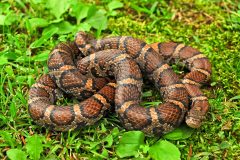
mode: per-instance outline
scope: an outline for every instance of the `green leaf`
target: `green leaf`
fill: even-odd
[[[4,20],[4,25],[10,25],[15,22],[19,20],[20,16],[14,12],[11,12],[7,14]]]
[[[33,19],[29,19],[29,22],[32,28],[43,27],[47,26],[49,24],[48,21],[42,18],[31,18]]]
[[[9,77],[15,77],[15,75],[13,69],[11,65],[7,65],[5,68],[5,70]]]
[[[49,8],[51,13],[58,19],[62,16],[61,15],[67,11],[70,5],[69,0],[48,0],[48,3],[46,3],[46,7],[48,7]]]
[[[81,23],[81,24],[77,26],[78,30],[82,31],[86,31],[89,32],[92,26],[90,24],[83,22],[85,23]]]
[[[60,35],[63,34],[65,34],[73,32],[75,30],[75,26],[71,25],[68,21],[63,21],[61,22],[52,24],[48,27],[44,29],[43,34],[49,31],[50,30],[55,29],[59,31],[57,32],[56,33]]]
[[[33,42],[30,46],[30,48],[38,48],[39,47],[44,43],[51,37],[56,33],[57,33],[58,29],[59,28],[53,28],[49,30],[43,34],[41,38]]]
[[[100,10],[95,13],[97,14],[95,14],[86,20],[85,22],[90,24],[93,28],[97,29],[104,30],[107,28],[107,17],[106,17],[104,12]]]
[[[125,132],[122,137],[116,149],[116,154],[121,158],[132,156],[136,155],[140,145],[144,144],[144,137],[145,137],[143,132],[139,131],[128,131],[130,132]]]
[[[103,149],[103,150],[101,154],[103,156],[107,158],[109,157],[108,150],[104,148]]]
[[[65,34],[70,33],[76,28],[74,26],[67,21],[63,21],[63,22],[56,24],[56,27],[58,27],[58,31],[57,34]]]
[[[97,9],[96,5],[91,5],[89,8],[87,16],[87,18],[89,18],[96,14],[97,10]]]
[[[108,135],[105,139],[104,137],[104,142],[106,142],[108,143],[104,146],[107,147],[111,147],[113,143],[113,136],[112,135]]]
[[[155,160],[180,160],[180,152],[178,148],[173,144],[165,140],[159,140],[159,141],[155,143],[155,144],[150,147],[149,152],[150,157],[154,159]]]
[[[30,158],[35,160],[40,158],[40,155],[43,151],[43,144],[42,146],[43,137],[39,136],[35,134],[35,135],[27,137],[26,140],[27,144],[26,145],[27,152],[29,153],[30,157]]]
[[[10,160],[26,160],[27,156],[26,153],[21,150],[17,149],[11,149],[7,151],[7,155]]]
[[[0,65],[3,65],[8,63],[8,59],[5,57],[4,56],[0,56]]]
[[[185,125],[183,125],[181,126],[178,128],[177,127],[174,131],[167,133],[169,134],[164,135],[164,138],[171,140],[173,140],[186,139],[190,137],[194,131],[195,130]]]
[[[9,107],[10,111],[12,120],[13,119],[16,117],[17,110],[16,106],[15,102],[16,104],[16,101],[14,97],[13,100],[10,105],[10,109]]]
[[[227,141],[223,141],[222,143],[221,141],[220,148],[221,149],[226,149],[230,147],[232,145]]]
[[[155,1],[157,2],[154,2],[150,10],[151,12],[152,15],[154,11],[155,11],[157,6],[159,2]]]
[[[2,57],[7,58],[9,60],[16,60],[19,56],[20,55],[15,52],[11,51],[4,51],[1,53],[0,54],[2,54],[0,57],[0,65],[2,61],[1,58]]]
[[[122,8],[123,7],[123,3],[116,0],[113,0],[115,1],[110,1],[112,2],[108,3],[108,5],[107,5],[109,10],[111,11],[118,8]]]
[[[229,99],[231,100],[228,101],[232,101],[235,100],[240,99],[240,95],[236,95],[238,96],[235,96]]]
[[[4,25],[5,20],[6,16],[4,15],[0,15],[0,25]]]
[[[24,84],[26,82],[27,78],[27,76],[17,76],[15,81],[19,84]]]
[[[141,145],[140,148],[145,155],[149,150],[150,149],[149,145]]]
[[[81,2],[76,1],[71,4],[71,8],[70,15],[74,17],[76,17],[77,21],[77,24],[79,24],[81,20],[87,17],[90,6],[86,4],[81,3]]]
[[[13,139],[11,134],[9,132],[5,131],[0,131],[0,135],[6,143],[8,143],[11,147],[12,148],[13,148],[15,143],[16,143],[14,139]]]

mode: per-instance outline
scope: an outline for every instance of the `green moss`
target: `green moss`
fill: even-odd
[[[240,95],[240,43],[239,39],[240,35],[240,7],[237,1],[232,0],[224,1],[189,0],[179,1],[157,1],[153,0],[149,1],[122,1],[124,4],[123,8],[117,10],[117,16],[108,16],[108,28],[102,32],[102,37],[120,35],[130,35],[147,41],[147,43],[172,41],[186,44],[197,48],[202,52],[210,59],[213,72],[210,84],[203,87],[203,91],[209,98],[211,106],[204,124],[201,128],[196,130],[190,138],[184,140],[172,141],[181,151],[182,159],[187,159],[188,157],[192,159],[238,159],[240,156],[240,122],[239,124],[240,113],[239,109],[240,103],[239,98],[235,97]],[[42,36],[42,31],[46,28],[42,27],[31,30],[27,20],[30,18],[42,18],[46,19],[51,23],[58,23],[54,17],[42,3],[38,4],[37,1],[4,1],[0,6],[0,15],[9,16],[9,22],[12,25],[0,26],[0,40],[3,40],[0,44],[0,67],[1,71],[0,82],[0,129],[11,133],[12,137],[6,138],[1,131],[0,136],[0,159],[6,159],[6,151],[10,148],[20,148],[26,151],[24,138],[32,134],[43,134],[46,138],[44,144],[46,149],[42,154],[43,159],[49,157],[65,158],[77,156],[91,159],[94,155],[95,159],[106,156],[106,149],[108,154],[109,159],[116,158],[115,147],[124,131],[115,115],[111,113],[104,119],[94,126],[88,127],[75,132],[61,133],[53,133],[39,127],[32,122],[27,112],[27,107],[28,89],[40,75],[47,71],[45,56],[60,41],[72,40],[74,36],[75,32],[61,35],[56,34],[43,43],[42,47],[36,48],[31,48],[30,44],[37,40]],[[97,9],[105,9],[109,1],[88,1],[94,4],[98,4]],[[63,14],[62,18],[74,25],[76,21],[74,17],[68,16],[70,11]],[[147,138],[146,143],[151,144],[157,141],[157,138]],[[149,158],[146,153],[140,152],[139,157]],[[43,59],[34,60],[33,57],[42,54]],[[149,99],[159,100],[159,95]],[[152,90],[149,86],[145,90]],[[97,30],[92,29],[91,31],[96,32]],[[12,147],[10,141],[14,142]]]

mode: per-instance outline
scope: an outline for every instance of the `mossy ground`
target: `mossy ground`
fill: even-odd
[[[108,28],[102,32],[101,36],[128,35],[145,40],[149,43],[172,41],[183,43],[197,48],[207,56],[211,62],[213,71],[211,81],[209,84],[203,87],[204,93],[208,96],[211,107],[207,115],[207,118],[202,127],[196,130],[190,138],[183,140],[171,141],[180,149],[182,159],[240,159],[240,153],[240,37],[240,3],[233,0],[220,1],[216,0],[211,1],[199,0],[194,1],[190,0],[178,1],[159,1],[152,13],[142,8],[151,8],[156,1],[152,0],[150,1],[122,1],[124,5],[123,8],[119,9],[117,15],[108,19]],[[40,17],[45,18],[50,13],[41,6],[36,6],[30,1],[2,1],[0,5],[2,9],[7,9],[9,13],[17,13],[19,17],[8,17],[14,21],[11,25],[1,26],[0,31],[0,67],[1,71],[0,84],[0,94],[1,98],[0,103],[0,129],[11,134],[10,139],[2,134],[0,136],[0,159],[6,159],[6,151],[12,148],[25,148],[25,137],[34,134],[38,134],[45,137],[44,147],[46,148],[42,154],[42,157],[68,159],[78,159],[75,157],[90,159],[94,157],[97,159],[103,157],[97,152],[107,149],[109,159],[116,159],[115,147],[119,140],[119,136],[125,132],[114,115],[109,115],[100,121],[97,125],[85,128],[78,131],[64,133],[52,132],[36,125],[30,118],[27,111],[27,106],[28,92],[29,88],[40,75],[47,72],[46,60],[46,56],[57,43],[73,38],[75,33],[63,34],[59,36],[53,36],[39,48],[30,48],[30,44],[41,37],[42,29],[33,30],[29,30],[24,20],[30,17]],[[105,6],[108,1],[94,1],[88,3],[95,3],[101,6]],[[155,143],[158,138],[147,138],[146,143],[151,144]],[[141,151],[138,156],[144,158],[150,157]],[[74,21],[65,14],[65,19],[74,24]],[[113,142],[106,141],[110,134],[113,138]],[[2,10],[0,14],[7,14]]]

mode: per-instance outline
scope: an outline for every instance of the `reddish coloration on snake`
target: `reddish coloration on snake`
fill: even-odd
[[[61,131],[66,131],[70,129],[74,129],[88,125],[92,125],[96,122],[103,116],[104,112],[110,108],[114,101],[114,96],[116,85],[115,83],[109,83],[102,88],[99,92],[95,94],[91,97],[80,103],[70,106],[59,106],[53,105],[57,99],[59,90],[55,83],[49,75],[43,75],[31,88],[29,94],[29,99],[28,103],[29,105],[28,109],[32,119],[40,125],[44,126],[49,127],[54,130]]]
[[[41,77],[30,89],[29,98],[29,112],[32,118],[40,125],[49,126],[55,130],[66,130],[93,124],[101,118],[106,110],[115,102],[115,108],[118,115],[125,128],[131,130],[141,130],[149,135],[160,135],[170,131],[177,127],[183,120],[188,108],[189,102],[188,93],[190,94],[193,106],[188,114],[186,123],[192,127],[198,127],[208,108],[208,103],[199,88],[199,84],[207,80],[211,72],[211,67],[207,59],[201,54],[195,50],[187,47],[180,48],[182,46],[174,43],[157,43],[150,46],[140,40],[130,37],[116,37],[99,40],[89,39],[85,33],[79,31],[75,42],[79,49],[72,43],[64,44],[60,44],[52,51],[48,62],[50,73]],[[141,71],[151,80],[155,83],[155,86],[159,89],[165,103],[157,107],[145,108],[139,105],[141,98],[141,88],[142,84]],[[167,58],[171,57],[186,61],[191,72],[185,76],[182,84],[178,77],[164,60],[163,56]],[[74,96],[79,99],[91,97],[79,104],[65,107],[58,107],[53,104],[56,100],[59,90],[59,88],[65,92]],[[114,76],[117,84],[109,83],[109,79],[102,78],[108,76]],[[86,57],[80,60],[76,60],[79,55]],[[100,89],[100,91],[90,97],[90,95]],[[114,101],[114,91],[116,92]]]
[[[183,79],[183,83],[189,94],[191,99],[191,108],[186,117],[186,121],[187,125],[193,128],[199,128],[209,108],[209,104],[206,96],[204,96],[200,89],[201,84],[205,83],[210,79],[211,71],[211,65],[209,61],[202,53],[195,49],[185,45],[172,42],[166,43],[155,43],[150,45],[156,52],[152,51],[150,47],[145,43],[139,40],[129,37],[124,36],[120,37],[115,37],[107,38],[99,40],[92,39],[90,36],[83,32],[79,32],[76,36],[75,42],[79,48],[79,49],[85,56],[97,51],[111,48],[123,50],[127,53],[137,62],[141,69],[143,73],[147,74],[150,80],[153,79],[158,89],[162,87],[162,84],[156,84],[156,79],[162,79],[168,81],[171,79],[171,76],[167,77],[163,75],[158,74],[158,75],[151,74],[154,73],[153,68],[149,65],[159,64],[164,66],[162,62],[164,56],[164,60],[174,59],[175,60],[179,60],[187,66],[190,71]],[[171,85],[171,83],[167,83],[166,86]]]
[[[90,97],[93,93],[102,88],[109,81],[105,78],[96,78],[83,76],[80,71],[76,68],[75,60],[78,59],[75,57],[82,58],[81,54],[78,49],[74,43],[61,43],[55,47],[51,53],[48,60],[49,75],[56,83],[58,87],[66,93],[75,97],[79,99],[80,100]]]
[[[182,81],[190,96],[191,100],[191,108],[186,117],[186,122],[190,127],[195,128],[199,128],[209,108],[209,105],[207,97],[201,92],[200,87],[201,85],[205,83],[210,79],[211,73],[211,65],[207,57],[197,50],[191,47],[176,43],[172,42],[167,42],[169,43],[157,43],[151,44],[151,47],[163,56],[164,56],[165,60],[169,62],[173,59],[178,60],[184,63],[190,71],[189,73],[185,75]]]
[[[106,84],[107,80],[102,78],[96,79],[87,78],[86,76],[80,75],[82,74],[74,69],[76,69],[71,60],[73,55],[79,52],[73,48],[73,43],[65,44],[61,43],[53,50],[50,56],[49,63],[49,69],[54,71],[55,74],[47,75],[43,75],[31,88],[29,92],[29,97],[28,106],[29,113],[33,120],[40,125],[47,126],[52,129],[60,131],[64,131],[81,127],[88,125],[91,125],[98,121],[104,114],[104,112],[110,108],[110,106],[114,104],[114,98],[116,86],[115,82]],[[76,94],[77,98],[85,97],[89,95],[88,89],[92,91],[92,88],[96,87],[97,88],[103,86],[103,88],[91,97],[78,104],[70,106],[61,106],[52,105],[55,103],[61,92],[56,84],[60,84],[64,89],[68,87],[73,93],[77,93],[75,90],[83,88],[83,94]],[[63,56],[63,58],[57,59],[58,55]],[[66,55],[70,53],[70,57]],[[53,64],[55,64],[54,70],[53,68]],[[56,79],[60,76],[60,80]]]
[[[135,80],[130,78],[125,80],[123,80],[127,82],[123,83],[126,86],[123,92],[116,90],[115,101],[115,109],[122,123],[126,129],[131,130],[141,130],[145,132],[145,133],[159,135],[170,131],[181,123],[188,109],[189,100],[187,91],[182,83],[177,76],[173,71],[169,65],[165,63],[163,57],[152,49],[149,45],[142,41],[138,39],[131,37],[124,36],[118,37],[107,38],[99,40],[89,39],[88,35],[82,32],[79,32],[76,37],[75,43],[76,43],[82,53],[86,56],[91,55],[96,52],[103,50],[112,49],[116,49],[121,50],[125,52],[131,56],[138,64],[142,72],[151,80],[155,83],[155,85],[160,91],[165,102],[157,107],[153,107],[149,108],[140,107],[138,103],[136,104],[135,100],[132,100],[135,95],[136,89],[129,87],[133,85]],[[118,87],[122,87],[121,86],[118,82]],[[123,93],[129,93],[127,94],[121,94]]]

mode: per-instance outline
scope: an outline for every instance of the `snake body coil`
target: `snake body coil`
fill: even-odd
[[[38,123],[42,125],[49,126],[56,130],[66,130],[93,124],[101,118],[106,110],[115,102],[115,109],[124,127],[130,130],[141,130],[150,135],[160,135],[170,131],[180,125],[184,118],[189,106],[189,100],[188,95],[190,95],[192,103],[192,108],[187,116],[187,124],[192,127],[199,127],[203,118],[207,111],[208,107],[208,103],[206,98],[199,89],[200,84],[209,78],[211,71],[211,67],[207,59],[200,53],[193,49],[174,43],[158,43],[149,45],[142,41],[131,37],[115,37],[98,40],[90,39],[88,35],[80,31],[76,37],[75,43],[60,44],[51,52],[48,63],[50,74],[44,76],[34,84],[30,90],[29,105],[29,112],[32,118]],[[165,102],[157,107],[144,108],[139,105],[141,98],[142,76],[141,72],[151,80],[159,90]],[[165,61],[169,56],[186,62],[191,72],[185,76],[182,82]],[[59,88],[63,91],[80,99],[90,97],[81,103],[66,107],[56,107],[53,103],[55,102]],[[108,76],[115,78],[116,84],[109,81]],[[76,61],[76,55],[84,57]],[[100,90],[91,97],[97,90]]]

